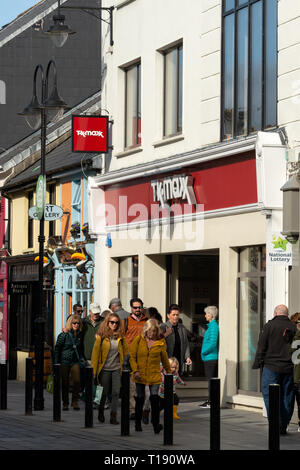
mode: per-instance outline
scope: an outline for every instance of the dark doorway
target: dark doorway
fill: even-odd
[[[209,305],[214,305],[218,307],[219,297],[219,255],[218,250],[212,250],[199,253],[179,255],[178,273],[179,287],[179,303],[181,310],[181,315],[183,323],[189,332],[189,339],[191,354],[191,358],[193,362],[191,367],[187,368],[184,375],[191,377],[204,377],[203,363],[200,356],[203,337],[207,326],[205,318],[204,308]]]

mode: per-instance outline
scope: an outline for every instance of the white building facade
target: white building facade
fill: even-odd
[[[129,299],[138,295],[147,307],[156,306],[165,319],[167,306],[174,302],[180,305],[183,323],[191,333],[192,366],[187,372],[186,381],[201,382],[204,376],[200,357],[201,339],[205,322],[203,309],[208,305],[217,305],[219,309],[220,343],[219,348],[219,372],[223,405],[262,408],[259,371],[252,369],[258,336],[263,324],[272,317],[275,304],[288,304],[288,263],[271,261],[267,248],[280,236],[282,228],[282,187],[288,178],[288,160],[295,160],[298,131],[299,86],[295,88],[300,79],[297,49],[299,45],[296,5],[289,0],[190,0],[184,4],[178,0],[119,0],[114,3],[114,46],[109,45],[109,31],[103,27],[102,114],[109,114],[112,150],[103,157],[103,173],[89,180],[89,223],[91,231],[98,239],[95,249],[95,298],[105,309],[112,297],[120,296],[124,308],[129,310]],[[103,0],[103,6],[112,6],[110,2]]]

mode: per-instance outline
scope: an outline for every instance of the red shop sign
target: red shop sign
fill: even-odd
[[[108,141],[108,116],[75,115],[72,115],[72,152],[93,152],[106,153],[108,150],[107,139]]]

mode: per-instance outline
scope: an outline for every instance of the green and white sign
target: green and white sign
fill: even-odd
[[[271,232],[271,239],[268,240],[267,247],[267,264],[277,264],[291,266],[293,257],[292,254],[292,245],[285,237],[282,233],[278,232]]]
[[[40,175],[37,182],[36,189],[36,212],[38,220],[41,220],[44,214],[45,203],[46,189],[46,178],[43,177],[43,175]]]

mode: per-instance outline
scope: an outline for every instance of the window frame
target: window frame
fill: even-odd
[[[27,215],[27,248],[31,250],[34,246],[34,221],[29,215],[29,209],[34,206],[34,191],[32,190],[28,191],[26,196],[27,198],[27,210],[28,208]]]
[[[183,110],[182,106],[183,104],[183,99],[181,99],[181,128],[179,125],[179,114],[180,88],[180,70],[179,51],[182,50],[182,58],[183,56],[183,44],[182,40],[176,44],[167,48],[162,51],[163,57],[163,113],[163,138],[165,139],[179,135],[181,135],[183,130],[182,122]],[[176,69],[177,88],[176,97],[176,129],[175,133],[166,134],[166,101],[167,95],[166,74],[167,70],[166,69],[167,63],[166,56],[173,51],[176,51],[176,60],[177,58]],[[182,66],[181,73],[181,88],[181,97],[183,94],[183,59],[181,65]]]
[[[235,6],[227,11],[225,8],[225,0],[222,0],[222,23],[221,46],[221,100],[220,133],[221,141],[230,140],[251,135],[256,133],[261,130],[272,129],[278,127],[278,110],[276,104],[275,117],[275,125],[266,126],[266,86],[266,33],[267,29],[266,18],[266,0],[246,0],[242,5],[238,5],[238,0],[234,0]],[[252,54],[251,39],[252,29],[251,6],[258,2],[262,2],[262,61],[261,100],[262,104],[261,117],[261,129],[251,130],[251,114],[252,92],[251,86],[252,72],[251,64]],[[247,72],[247,134],[237,134],[237,119],[236,115],[237,111],[238,83],[237,77],[238,73],[237,59],[238,53],[238,12],[244,9],[248,9],[248,38],[247,53],[248,57]],[[234,91],[233,96],[233,124],[232,126],[233,132],[231,136],[227,138],[224,132],[224,119],[225,77],[225,18],[234,14],[234,66],[233,87]],[[278,98],[278,86],[277,82],[278,70],[278,54],[276,57],[276,95],[274,98],[277,104]],[[278,46],[278,7],[276,13],[276,43]]]
[[[141,104],[141,60],[138,60],[129,66],[124,68],[125,78],[125,95],[124,118],[124,147],[125,151],[136,148],[141,146],[142,140],[140,135],[140,143],[139,140],[139,109],[140,111],[140,123],[142,119]],[[137,84],[135,92],[136,92],[136,104],[137,114],[136,118],[137,122],[135,140],[134,144],[128,145],[127,138],[127,128],[128,126],[127,117],[128,95],[127,91],[128,85],[128,72],[137,67]]]
[[[260,317],[259,320],[260,325],[259,327],[261,332],[263,327],[266,322],[266,312],[264,311],[263,298],[262,294],[266,289],[266,245],[254,245],[252,246],[246,246],[238,248],[238,261],[237,284],[237,306],[238,310],[237,333],[237,367],[236,371],[237,389],[237,393],[244,394],[251,396],[261,396],[261,373],[258,371],[258,391],[251,391],[240,388],[241,379],[240,366],[240,336],[241,319],[240,315],[241,311],[240,297],[241,287],[240,289],[241,280],[254,278],[259,279],[258,288],[258,313]],[[256,271],[241,271],[241,253],[245,250],[250,248],[258,248],[259,260],[259,269]]]

